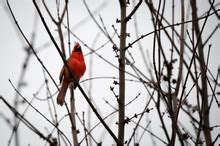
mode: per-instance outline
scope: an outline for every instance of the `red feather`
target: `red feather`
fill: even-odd
[[[84,57],[82,52],[81,47],[79,43],[76,43],[73,50],[71,55],[70,56],[67,60],[67,63],[70,69],[73,73],[76,79],[79,81],[81,77],[82,77],[86,70],[86,66],[84,61]],[[74,81],[74,80],[71,74],[65,65],[64,65],[61,70],[59,78],[61,83],[62,83],[59,93],[57,97],[57,104],[63,105],[65,97],[69,84]],[[74,85],[74,90],[76,87],[76,85]]]

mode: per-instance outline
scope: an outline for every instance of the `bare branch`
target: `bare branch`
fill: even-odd
[[[156,30],[140,36],[140,37],[131,43],[128,43],[128,46],[123,49],[127,49],[136,43],[140,40],[154,33],[156,32],[154,31],[160,31],[170,27],[177,26],[182,25],[180,24],[192,23],[193,21],[197,21],[209,18],[211,16],[217,12],[220,11],[220,9],[215,10],[217,11],[210,13],[212,12],[208,13],[207,14],[207,15],[194,20],[189,20],[182,23],[180,22],[181,23],[177,23],[170,25],[165,26],[160,28]]]
[[[140,6],[143,0],[139,0],[139,1],[132,11],[130,13],[125,19],[126,22],[130,20],[132,16],[133,16]]]
[[[15,114],[17,118],[21,120],[28,128],[38,135],[39,135],[40,138],[42,138],[49,143],[50,143],[50,145],[54,144],[56,143],[53,143],[57,141],[52,142],[54,141],[52,141],[41,133],[38,129],[34,126],[25,118],[14,108],[1,96],[0,97],[0,98],[11,111]]]

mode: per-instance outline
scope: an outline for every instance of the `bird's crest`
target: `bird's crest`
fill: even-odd
[[[82,52],[80,44],[77,42],[76,41],[74,47],[73,51],[78,52]]]

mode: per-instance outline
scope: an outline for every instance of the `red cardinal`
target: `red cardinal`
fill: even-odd
[[[66,61],[70,69],[73,73],[78,82],[83,75],[85,73],[86,67],[84,60],[84,57],[82,52],[81,47],[79,43],[75,43],[75,45],[72,52],[70,57]],[[62,106],[64,102],[64,100],[67,90],[69,84],[74,81],[73,76],[72,78],[71,72],[69,72],[68,68],[64,65],[61,70],[59,78],[62,83],[59,93],[57,97],[57,104],[60,104]],[[75,83],[74,85],[74,90],[77,87]]]

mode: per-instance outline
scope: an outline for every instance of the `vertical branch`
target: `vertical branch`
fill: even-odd
[[[26,56],[23,63],[21,72],[18,83],[17,88],[20,93],[22,89],[24,87],[26,83],[25,84],[24,78],[26,74],[26,70],[27,71],[30,59],[31,55],[32,57],[32,52],[30,47],[26,46],[25,48],[24,46],[24,50],[26,54]],[[15,136],[15,145],[17,146],[21,145],[19,143],[19,134],[18,127],[17,123],[18,125],[18,120],[16,116],[16,115],[15,113],[14,122],[14,126],[15,126],[13,130],[14,130]],[[33,24],[33,30],[31,34],[31,40],[30,44],[33,46],[35,41],[36,31],[37,26],[38,24],[38,20],[35,14],[35,20],[34,18],[35,22]],[[17,111],[18,108],[18,104],[22,101],[19,101],[19,96],[16,92],[14,102],[14,106]]]
[[[166,136],[167,141],[170,143],[170,138],[164,121],[163,117],[161,113],[160,105],[161,101],[161,95],[157,92],[158,93],[157,96],[158,96],[157,99],[156,106],[159,118],[162,125],[162,128]],[[151,12],[152,22],[153,20],[154,30],[155,28],[154,33],[156,30],[156,26],[155,26],[157,22],[158,16],[158,14],[153,5],[152,0],[148,1],[150,2],[146,1],[145,1]],[[160,79],[158,75],[156,66],[155,61],[155,54],[154,56],[155,48],[155,37],[154,35],[153,48],[153,66],[156,78],[157,85],[158,87],[158,92],[162,90],[160,84]],[[159,12],[160,4],[159,2],[158,10]],[[156,17],[156,21],[155,23],[154,17]],[[166,99],[165,102],[167,103]],[[162,16],[161,18],[163,18]],[[162,23],[161,24],[162,26]]]
[[[172,96],[173,103],[172,101],[173,107],[173,125],[175,125],[173,129],[173,133],[172,137],[171,142],[175,143],[175,136],[177,132],[179,136],[181,143],[182,141],[182,135],[178,133],[180,132],[178,129],[177,120],[178,120],[177,113],[177,99],[180,87],[182,77],[183,69],[183,63],[184,57],[183,59],[184,47],[184,36],[185,26],[184,28],[185,24],[183,23],[185,20],[185,15],[184,0],[181,0],[181,21],[182,25],[181,23],[180,41],[180,45],[179,62],[179,68],[178,73],[176,86],[174,94],[174,96]],[[181,108],[181,106],[178,107]]]
[[[60,17],[59,12],[59,4],[61,3],[57,3],[57,15],[58,15],[57,17],[58,21],[55,20],[55,19],[50,12],[50,11],[45,2],[45,0],[42,1],[45,8],[47,12],[51,19],[57,27],[58,34],[60,41],[60,46],[63,53],[64,58],[66,58],[65,48],[64,41],[63,33],[62,29],[62,25],[61,25],[63,21],[63,19],[65,15],[65,13],[67,9],[68,4],[68,0],[65,0],[65,5],[62,13]]]
[[[50,98],[54,111],[54,117],[55,117],[53,120],[52,112],[50,108],[50,105],[49,98],[48,99],[47,101],[49,109],[51,114],[51,118],[52,118],[55,125],[58,125],[57,112],[55,106],[55,104],[53,98]],[[50,91],[48,83],[48,80],[46,76],[45,70],[43,68],[43,73],[45,81],[47,92],[48,97],[53,97],[52,96],[51,91]],[[60,146],[60,133],[58,129],[57,128],[57,133],[58,145]]]
[[[93,66],[92,67],[93,63],[93,54],[91,54],[90,57],[89,65],[90,67],[89,74],[89,78],[93,77],[92,76],[92,72]],[[88,125],[88,130],[91,130],[91,110],[88,106],[88,124],[87,127]],[[90,80],[89,85],[88,95],[89,95],[91,101],[92,95],[92,87],[93,83],[92,85],[92,80]],[[89,139],[89,145],[92,146],[92,142],[90,136]]]
[[[85,136],[86,146],[89,146],[87,135],[87,131],[85,123],[85,112],[82,113],[82,119],[83,117],[82,122],[83,125],[84,129],[83,127]]]
[[[172,0],[172,32],[171,37],[173,41],[174,41],[174,26],[173,27],[175,20],[175,12],[174,14],[175,10],[175,0]],[[173,59],[174,46],[174,42],[173,43],[172,41],[171,44],[171,62]]]
[[[201,116],[199,116],[203,119],[200,119],[202,122],[200,126],[203,125],[204,125],[204,133],[206,144],[206,145],[210,145],[212,141],[210,128],[209,119],[208,96],[207,84],[206,75],[207,70],[206,67],[204,56],[203,47],[203,43],[201,34],[200,34],[201,32],[198,21],[193,21],[193,25],[195,29],[195,33],[198,43],[198,53],[199,61],[201,72],[201,84],[202,88],[201,93],[202,102],[201,109]],[[193,20],[198,19],[197,10],[197,4],[196,0],[191,0],[192,14]]]
[[[150,67],[148,66],[146,56],[144,54],[143,48],[139,40],[138,43],[138,47],[140,50],[144,64],[147,69]],[[134,26],[136,38],[138,38],[140,36],[139,33],[137,23],[137,17],[138,16],[134,15]],[[135,4],[135,0],[133,0],[133,6]]]
[[[123,145],[124,141],[124,129],[125,121],[124,123],[125,111],[125,75],[125,52],[126,50],[124,49],[126,44],[126,24],[127,26],[126,19],[126,0],[121,0],[118,2],[120,2],[121,20],[121,24],[120,41],[120,46],[119,55],[120,53],[119,60],[119,98],[118,102],[119,110],[118,120],[119,118],[118,127],[118,139],[120,143],[121,146]]]
[[[43,1],[43,3],[46,10],[51,19],[55,24],[57,26],[59,38],[60,40],[60,45],[62,52],[64,60],[66,57],[64,41],[63,33],[61,25],[63,21],[66,12],[67,12],[67,16],[68,14],[68,0],[65,0],[65,5],[63,11],[61,15],[59,13],[59,7],[60,3],[57,3],[57,16],[58,21],[55,20],[49,10],[49,9],[46,4],[44,0]],[[74,145],[78,145],[77,131],[76,129],[75,112],[75,107],[74,90],[72,84],[70,87],[70,102],[71,112],[69,116],[70,116],[70,120],[72,127],[72,133],[73,141]],[[70,53],[70,38],[69,31],[68,31],[68,35],[69,51]],[[68,30],[69,30],[69,17],[68,15],[67,17]],[[68,112],[69,114],[68,106],[66,105]]]
[[[91,79],[92,75],[92,71],[93,59],[93,54],[91,54],[90,57],[89,65],[90,65],[89,76]],[[91,128],[91,110],[88,106],[88,130],[92,129]],[[89,90],[88,93],[91,101],[92,95],[91,97],[92,93],[92,80],[90,80],[89,85]],[[90,138],[89,136],[89,145],[92,146],[91,136]]]
[[[41,138],[46,141],[51,145],[49,146],[56,146],[56,142],[54,142],[48,138],[49,137],[43,135],[35,126],[24,117],[12,106],[3,98],[5,97],[0,96],[0,100],[2,100],[4,104],[8,107],[11,112],[13,112],[20,121],[24,123],[23,124],[27,126],[30,130],[36,134]]]
[[[72,84],[71,83],[70,90],[70,102],[71,114],[70,112],[71,116],[72,130],[72,132],[73,142],[75,146],[78,146],[79,145],[78,140],[77,134],[78,132],[76,126],[75,108],[75,99],[74,88]],[[67,16],[67,27],[68,29],[66,30],[70,30],[69,27],[69,20],[68,5],[68,0],[66,0],[66,4],[61,17],[61,21],[63,18],[66,10]],[[68,31],[68,45],[69,55],[71,52],[71,48],[70,44],[71,46],[70,39],[70,31]],[[59,38],[63,38],[63,34],[61,35],[60,35],[61,37]],[[61,26],[61,22],[59,26],[62,27]],[[60,27],[61,32],[62,30]],[[65,54],[65,52],[62,53]],[[63,43],[64,45],[64,41]],[[63,48],[64,46],[63,44]],[[62,48],[62,46],[60,47]]]
[[[89,99],[87,95],[80,85],[79,84],[75,78],[73,73],[70,69],[64,58],[62,53],[59,48],[59,47],[56,42],[53,36],[50,31],[49,27],[48,27],[40,10],[36,2],[36,0],[33,0],[34,5],[37,10],[43,24],[51,40],[58,52],[60,56],[61,57],[64,64],[70,72],[73,78],[75,83],[78,83],[76,84],[78,88],[92,109],[95,114],[102,124],[106,129],[118,145],[119,142],[117,138],[110,128],[109,127],[105,122],[97,111],[93,104],[92,103]]]
[[[71,114],[70,112],[71,116],[71,120],[70,118],[72,125],[72,134],[74,146],[79,146],[78,142],[77,131],[76,126],[75,111],[75,104],[74,91],[73,86],[71,83],[70,90],[71,91],[70,94],[71,92],[70,98]]]
[[[90,69],[89,67],[90,71],[89,69],[89,78],[92,78],[93,74],[93,60],[94,56],[93,58],[93,52],[90,56],[89,65]],[[88,95],[90,98],[90,100],[92,100],[92,96],[93,82],[91,79],[89,83]],[[87,127],[88,125],[88,129],[90,132],[91,128],[91,108],[88,107],[88,123]],[[93,44],[92,49],[94,50],[95,45],[100,35],[100,33],[97,33],[97,34],[92,44]],[[89,139],[89,145],[92,146],[92,140],[90,136]]]
[[[192,57],[191,57],[187,72],[183,85],[183,87],[184,89],[182,90],[179,102],[181,103],[183,99],[183,95],[185,90],[183,90],[186,88],[186,84],[188,80],[189,74],[191,73],[191,69],[193,62],[196,57],[196,53],[198,45],[199,44],[201,40],[200,39],[205,26],[206,26],[206,23],[208,19],[210,16],[211,6],[208,11],[206,16],[204,17],[205,19],[201,29],[198,33],[199,33],[197,37],[198,37],[197,40],[196,44],[192,51]],[[194,9],[194,11],[196,11],[196,6],[195,4],[197,3],[193,3],[196,1],[191,1],[192,9]],[[206,127],[210,134],[210,139],[211,137],[211,135],[209,127]],[[198,19],[195,19],[191,22],[195,23],[194,22],[198,21]],[[199,129],[201,128],[202,124],[200,121],[200,125],[199,123],[200,126]],[[178,115],[180,107],[179,109],[178,107],[177,115]],[[200,114],[200,120],[201,122],[202,120],[201,117],[202,118]],[[214,0],[212,4],[213,6],[214,2]],[[197,138],[197,140],[199,136],[198,134]],[[193,13],[192,13],[193,15],[195,14]],[[178,105],[181,106],[181,104]],[[195,8],[193,8],[194,6]],[[198,22],[197,23],[198,25]],[[203,106],[203,103],[202,104]]]
[[[66,7],[66,11],[67,15],[66,13],[67,17],[67,30],[68,42],[68,46],[69,54],[71,54],[71,46],[70,37],[70,33],[69,29],[70,31],[69,24],[69,13],[68,4]]]
[[[184,0],[181,0],[181,21],[182,25],[181,23],[180,42],[180,46],[179,61],[179,69],[178,73],[176,86],[174,96],[175,94],[174,105],[174,110],[176,113],[177,109],[176,110],[177,106],[177,97],[179,90],[181,82],[182,75],[183,69],[183,65],[184,57],[183,59],[184,47],[184,38],[185,26],[184,28],[185,24],[183,23],[185,20],[185,10],[184,5],[185,7]],[[177,120],[177,117],[176,118]]]

